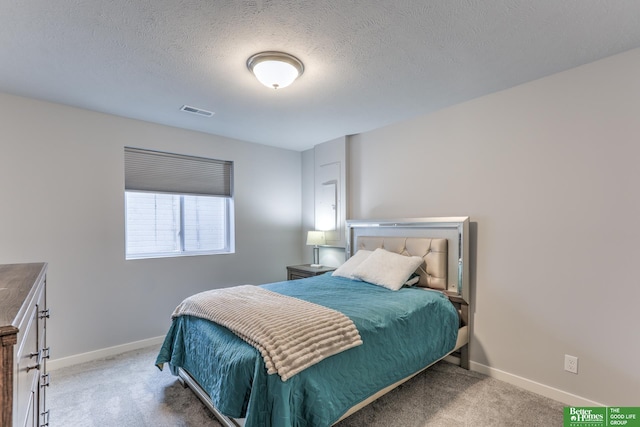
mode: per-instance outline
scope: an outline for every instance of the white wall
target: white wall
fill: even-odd
[[[302,205],[302,225],[303,233],[300,242],[300,250],[303,255],[303,264],[309,264],[313,262],[313,246],[306,246],[306,237],[308,230],[315,230],[315,202],[314,189],[315,177],[314,150],[310,149],[301,153],[302,159],[301,171]]]
[[[48,300],[52,314],[47,330],[53,360],[164,335],[169,325],[171,312],[184,297],[206,289],[244,283],[262,283],[286,279],[286,265],[303,262],[299,242],[301,231],[301,153],[132,120],[4,94],[0,94],[0,263],[49,261]],[[123,149],[127,145],[234,161],[236,254],[124,261],[124,160]]]
[[[476,369],[485,369],[542,384],[549,391],[558,390],[606,405],[640,406],[640,317],[636,308],[640,299],[640,280],[634,264],[640,259],[640,190],[640,50],[635,50],[405,122],[350,138],[350,218],[383,218],[470,215],[476,236],[472,277],[475,287],[474,333],[470,355]],[[563,372],[564,354],[579,356],[579,375]]]

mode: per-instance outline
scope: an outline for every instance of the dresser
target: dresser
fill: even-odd
[[[47,373],[46,364],[49,357],[49,349],[46,336],[46,325],[49,314],[46,302],[46,281],[47,263],[32,263],[28,264],[12,264],[0,265],[0,427],[49,426],[49,412],[46,406],[46,390],[49,385],[49,377]]]

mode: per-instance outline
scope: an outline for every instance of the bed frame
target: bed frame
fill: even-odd
[[[427,268],[420,271],[420,281],[417,286],[439,290],[446,294],[458,311],[460,319],[458,338],[454,348],[449,354],[403,379],[379,391],[348,410],[336,423],[346,418],[426,369],[442,359],[458,364],[465,369],[469,369],[469,355],[470,327],[469,307],[470,301],[469,278],[469,217],[438,217],[436,218],[421,218],[382,220],[348,220],[346,226],[347,242],[346,255],[347,259],[359,249],[372,250],[379,247],[402,254],[422,256],[427,262]],[[240,427],[244,425],[244,420],[227,417],[216,408],[207,394],[185,369],[179,368],[179,377],[184,387],[189,387],[225,427]]]

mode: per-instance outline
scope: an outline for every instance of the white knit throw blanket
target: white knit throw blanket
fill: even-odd
[[[224,326],[244,340],[258,349],[263,357],[269,374],[278,373],[283,381],[312,365],[334,354],[362,344],[361,336],[350,318],[335,310],[251,285],[243,285],[235,287],[211,290],[196,294],[184,300],[174,311],[172,318],[184,315],[189,315],[207,319]]]

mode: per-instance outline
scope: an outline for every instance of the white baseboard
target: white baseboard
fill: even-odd
[[[475,362],[470,361],[470,370],[475,371],[519,387],[526,390],[549,398],[563,403],[569,406],[588,406],[597,407],[606,405],[554,388],[516,375]]]
[[[47,370],[53,370],[109,357],[130,351],[139,349],[155,345],[161,345],[165,337],[162,336],[152,338],[115,346],[79,354],[58,359],[54,359],[47,362]]]

